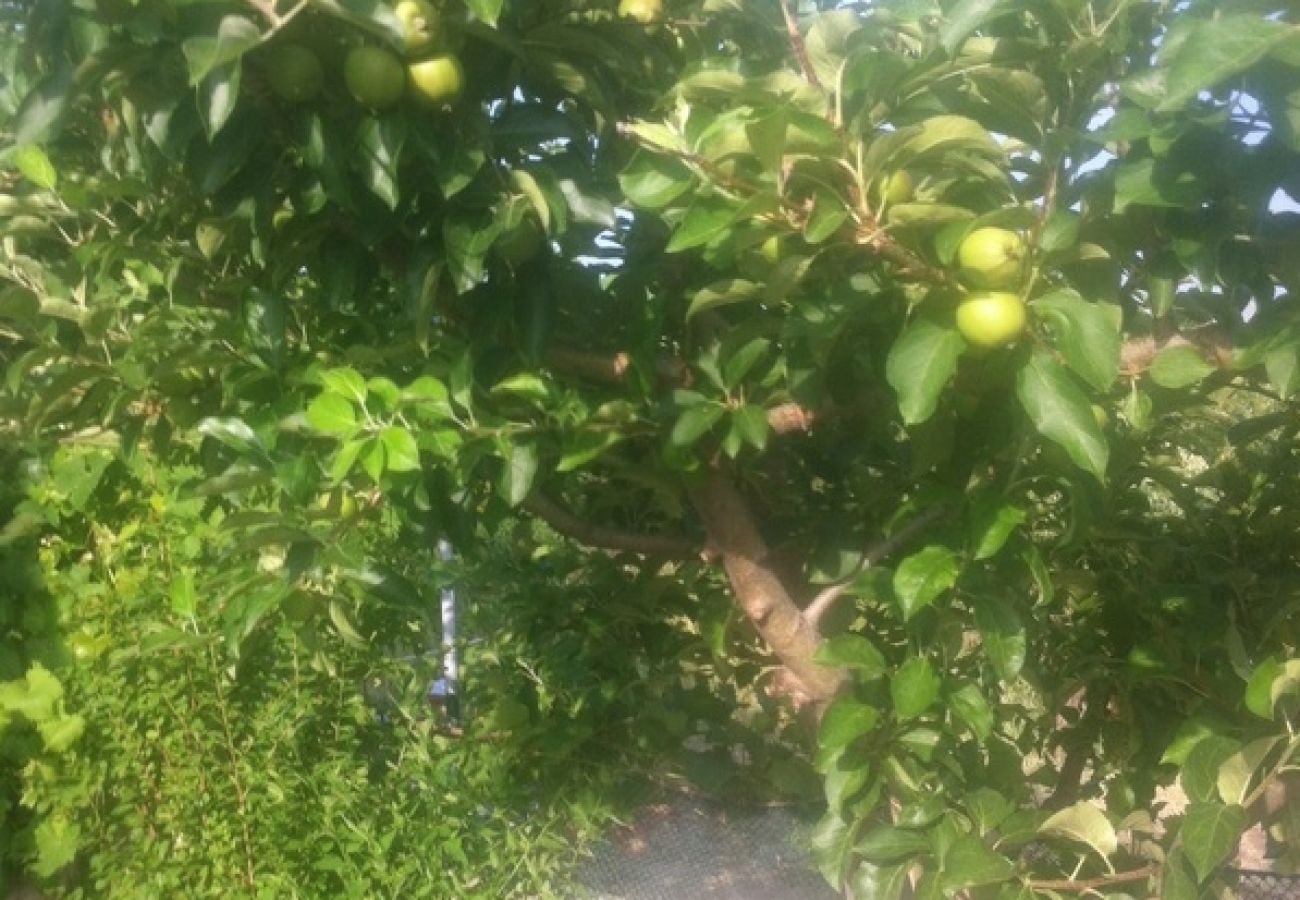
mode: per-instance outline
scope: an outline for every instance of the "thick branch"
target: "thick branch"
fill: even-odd
[[[1035,890],[1051,890],[1084,893],[1104,886],[1141,880],[1157,874],[1159,866],[1154,863],[1134,870],[1099,876],[1087,879],[1035,880],[1028,881],[1028,886]]]
[[[571,538],[579,543],[593,548],[623,551],[652,556],[663,556],[676,558],[700,556],[704,551],[700,545],[683,538],[642,534],[590,522],[578,516],[538,491],[534,491],[524,502],[524,508],[544,521],[557,532]]]
[[[706,528],[710,545],[720,553],[738,606],[754,625],[768,646],[800,683],[807,695],[820,706],[824,706],[839,690],[844,680],[844,672],[814,663],[814,656],[821,640],[815,629],[806,621],[778,575],[748,503],[726,474],[714,467],[690,488],[690,497]]]
[[[858,575],[887,558],[945,515],[944,507],[936,507],[919,515],[893,535],[866,549],[859,564],[847,578],[827,587],[817,594],[803,611],[803,617],[814,629],[828,609],[846,592]]]

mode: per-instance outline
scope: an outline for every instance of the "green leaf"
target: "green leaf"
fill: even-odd
[[[490,394],[497,397],[504,396],[513,396],[541,403],[548,401],[551,397],[550,385],[542,378],[532,373],[522,372],[507,377],[493,386],[490,390]]]
[[[1182,849],[1176,849],[1169,856],[1161,874],[1161,900],[1200,900],[1200,891],[1186,856]]]
[[[495,28],[504,6],[505,0],[466,0],[466,7],[476,19],[491,27]]]
[[[584,431],[578,433],[571,443],[565,445],[562,455],[556,466],[556,472],[565,472],[577,470],[602,455],[605,451],[621,441],[622,435],[616,432],[606,431]]]
[[[943,16],[943,26],[940,32],[940,42],[948,54],[952,55],[970,34],[1004,11],[1000,7],[1010,5],[1004,0],[960,0]]]
[[[927,710],[937,700],[942,681],[927,659],[915,656],[908,659],[891,678],[890,689],[896,717],[900,720],[914,718]]]
[[[262,41],[262,33],[256,24],[245,16],[227,15],[222,18],[215,36],[190,37],[182,43],[182,50],[188,65],[190,86],[197,86],[216,68],[237,60]]]
[[[871,770],[866,760],[862,759],[856,754],[846,754],[841,752],[835,764],[826,770],[823,782],[823,789],[828,808],[841,809],[871,781]],[[880,784],[877,780],[874,790],[878,794]]]
[[[879,711],[850,697],[842,696],[834,700],[823,715],[818,732],[818,746],[823,751],[831,751],[843,748],[858,738],[872,731],[876,726],[880,717]]]
[[[365,379],[354,369],[350,367],[345,367],[324,371],[320,373],[321,382],[326,390],[358,403],[363,403],[367,397],[368,391]]]
[[[682,222],[678,225],[665,249],[666,253],[676,253],[708,243],[731,226],[735,213],[734,207],[714,197],[706,197],[698,200],[688,208]]]
[[[69,749],[80,739],[84,732],[86,723],[84,718],[79,715],[62,715],[57,718],[39,723],[37,727],[42,741],[47,751],[55,754],[64,753]]]
[[[691,189],[695,178],[687,167],[675,159],[664,155],[638,150],[619,178],[620,187],[632,203],[650,209],[659,209],[671,203]]]
[[[1188,345],[1166,347],[1160,350],[1152,362],[1149,372],[1152,379],[1159,386],[1170,389],[1183,389],[1196,384],[1215,371],[1216,367],[1206,361],[1202,353],[1197,347]]]
[[[994,724],[994,714],[987,700],[979,689],[974,684],[966,684],[957,691],[949,695],[948,704],[952,712],[968,726],[980,742],[985,741],[992,732]]]
[[[951,588],[956,582],[960,566],[959,556],[948,548],[937,545],[931,545],[905,558],[894,572],[893,585],[904,621],[910,620],[919,610],[929,605],[945,591]]]
[[[1193,803],[1187,808],[1179,835],[1182,848],[1193,867],[1199,881],[1204,882],[1231,854],[1236,848],[1241,835],[1249,823],[1249,816],[1244,808],[1235,804],[1230,805],[1208,802]]]
[[[1124,162],[1117,167],[1115,178],[1114,212],[1123,213],[1130,206],[1144,206],[1178,208],[1190,208],[1196,206],[1206,194],[1207,186],[1199,173],[1177,161],[1144,158],[1131,162]]]
[[[853,634],[841,634],[826,640],[818,647],[813,660],[823,666],[851,668],[864,673],[869,677],[884,673],[886,669],[886,662],[883,656],[871,641],[861,635]]]
[[[704,311],[726,305],[759,299],[761,292],[761,286],[751,281],[737,278],[714,282],[697,292],[693,297],[686,314],[688,320]]]
[[[974,602],[975,622],[981,636],[981,641],[984,651],[1001,680],[1010,681],[1017,677],[1025,662],[1027,641],[1024,627],[1019,617],[1009,604],[995,597],[979,597]]]
[[[368,116],[363,119],[358,130],[357,154],[354,161],[366,186],[391,209],[395,210],[399,204],[398,169],[406,135],[405,118],[394,115],[379,117]]]
[[[1211,801],[1218,797],[1218,778],[1222,764],[1241,749],[1240,743],[1232,739],[1218,735],[1211,735],[1196,743],[1190,751],[1180,773],[1180,782],[1184,792],[1192,802]]]
[[[682,448],[691,446],[711,430],[721,419],[727,410],[723,405],[711,403],[703,403],[691,407],[684,411],[677,420],[670,434],[669,441],[672,446]]]
[[[945,891],[949,892],[1002,882],[1012,877],[1016,868],[1007,858],[989,848],[982,839],[974,835],[961,835],[943,856],[943,870],[942,879]]]
[[[850,880],[851,896],[858,900],[901,900],[904,889],[908,884],[908,865],[878,866],[868,862],[860,862]]]
[[[1287,343],[1277,346],[1268,352],[1264,358],[1264,367],[1270,383],[1279,396],[1285,399],[1289,399],[1300,390],[1300,339],[1294,339]]]
[[[977,498],[971,507],[969,533],[969,540],[974,561],[992,558],[1000,551],[1016,528],[1025,521],[1026,515],[1024,511],[993,492],[986,492]]]
[[[203,117],[204,126],[209,139],[213,138],[227,122],[234,111],[238,102],[242,72],[242,66],[239,59],[217,67],[205,77],[199,87],[199,102]]]
[[[214,439],[240,452],[247,452],[265,449],[261,440],[249,425],[241,419],[233,417],[207,417],[199,422],[196,430],[201,434]]]
[[[916,424],[928,420],[934,412],[944,389],[956,372],[958,361],[966,345],[957,331],[926,319],[918,319],[908,326],[891,347],[886,363],[886,379],[898,396],[900,411],[906,424]]]
[[[336,631],[345,642],[354,647],[360,648],[365,647],[367,643],[364,637],[358,632],[346,610],[338,600],[331,600],[328,606],[328,615]]]
[[[1080,801],[1072,806],[1054,813],[1039,827],[1039,834],[1048,837],[1063,838],[1087,845],[1106,860],[1119,848],[1115,830],[1103,811],[1087,801]]]
[[[532,443],[522,441],[511,444],[506,456],[501,485],[501,494],[511,506],[518,506],[530,493],[538,467],[538,456],[536,448]]]
[[[23,176],[42,189],[53,190],[58,182],[58,173],[43,149],[37,144],[30,144],[16,148],[11,159]]]
[[[186,568],[173,577],[169,586],[169,594],[172,612],[183,617],[189,617],[195,614],[197,607],[197,598],[195,586],[194,570]]]
[[[1196,22],[1176,48],[1161,63],[1168,66],[1164,96],[1156,108],[1158,112],[1171,112],[1179,109],[1204,90],[1210,89],[1256,64],[1283,41],[1296,38],[1300,28],[1250,13],[1220,15]]]
[[[845,864],[848,854],[852,848],[852,840],[855,832],[837,810],[831,808],[818,822],[809,838],[809,842],[819,871],[832,886],[838,886],[843,881]]]
[[[396,472],[416,471],[421,468],[419,450],[416,440],[407,429],[399,426],[390,426],[381,433],[379,439],[384,445],[386,457],[386,470]]]
[[[756,449],[761,450],[766,447],[770,431],[766,412],[762,407],[751,404],[746,404],[735,410],[733,414],[733,427],[743,440]]]
[[[1119,374],[1121,341],[1120,322],[1121,314],[1118,308],[1088,302],[1073,291],[1064,288],[1045,295],[1032,302],[1032,309],[1049,323],[1054,335],[1056,348],[1061,352],[1067,366],[1099,392],[1107,392]]]
[[[44,878],[52,877],[74,861],[79,847],[81,834],[80,828],[60,814],[55,813],[46,815],[40,819],[34,830],[34,837],[36,849],[36,858],[31,868],[38,875]]]
[[[10,139],[15,146],[25,146],[38,144],[55,136],[69,107],[75,89],[74,74],[72,68],[63,68],[49,74],[36,83],[35,87],[24,97],[18,111],[9,125]]]
[[[897,862],[928,852],[930,848],[930,842],[927,835],[920,831],[889,826],[880,826],[865,834],[855,848],[858,854],[871,863],[884,864]]]
[[[982,787],[974,790],[966,798],[965,807],[979,833],[983,834],[998,828],[1015,810],[1015,806],[1004,796],[992,788]]]
[[[1279,737],[1266,737],[1252,741],[1223,761],[1219,769],[1216,785],[1218,795],[1226,804],[1242,804],[1248,796],[1251,786],[1257,775],[1261,773],[1265,759],[1283,740]]]
[[[307,409],[306,416],[308,424],[320,431],[328,434],[343,435],[352,433],[357,427],[356,410],[352,403],[337,394],[325,393],[312,400]]]
[[[1017,373],[1016,391],[1021,404],[1041,434],[1063,447],[1074,463],[1104,481],[1109,453],[1107,443],[1094,417],[1089,401],[1067,371],[1048,354],[1037,350],[1028,363]]]

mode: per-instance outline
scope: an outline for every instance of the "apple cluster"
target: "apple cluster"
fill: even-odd
[[[343,67],[344,80],[351,95],[366,108],[377,111],[392,108],[406,93],[424,104],[442,106],[454,102],[465,89],[465,75],[460,61],[454,51],[461,34],[450,17],[428,0],[400,0],[393,10],[402,28],[406,59],[386,47],[365,44],[353,47],[346,56]],[[299,44],[286,43],[276,46],[266,66],[267,79],[273,92],[288,103],[308,102],[321,91],[325,80],[325,71],[319,58],[313,50]]]
[[[1022,279],[1027,247],[1021,235],[1013,231],[996,227],[981,227],[970,232],[958,246],[957,259],[963,281],[975,289],[962,299],[957,308],[956,323],[959,331],[969,344],[980,348],[989,349],[1003,346],[1019,337],[1026,325],[1025,303],[1014,290]]]

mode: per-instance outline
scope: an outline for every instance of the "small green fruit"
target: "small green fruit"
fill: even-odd
[[[618,9],[619,17],[632,19],[642,24],[648,24],[662,20],[663,0],[621,0]]]
[[[443,55],[412,64],[408,70],[415,91],[424,100],[437,105],[451,103],[459,97],[464,88],[464,73],[459,59],[453,55]]]
[[[1025,305],[1016,294],[1005,292],[987,292],[972,295],[959,304],[956,316],[958,330],[969,343],[979,348],[993,348],[1002,346],[1018,337],[1024,329],[1026,322]]]
[[[426,0],[402,0],[395,6],[395,13],[402,27],[404,43],[407,50],[414,53],[432,48],[442,36],[442,20],[437,10]]]
[[[991,288],[1000,288],[1013,286],[1019,281],[1026,250],[1023,239],[1015,232],[995,227],[985,227],[974,230],[964,238],[958,249],[958,260],[963,276],[971,283],[977,286]]]
[[[405,72],[401,62],[395,55],[381,48],[364,46],[351,50],[345,60],[344,75],[349,90],[359,103],[374,110],[388,109],[401,99],[405,86]]]
[[[905,171],[900,170],[893,173],[882,183],[882,199],[887,204],[905,203],[913,199],[914,184],[910,175]]]
[[[274,49],[267,62],[267,78],[273,92],[284,101],[295,103],[304,102],[313,98],[320,92],[324,83],[324,71],[319,59],[313,51],[296,44],[288,44]]]

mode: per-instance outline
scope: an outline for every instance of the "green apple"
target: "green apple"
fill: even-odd
[[[1024,329],[1026,322],[1025,306],[1017,294],[1007,292],[990,291],[971,295],[959,304],[956,316],[958,330],[969,343],[979,348],[993,348],[1005,345],[1018,337]]]
[[[319,93],[324,83],[324,71],[319,59],[313,51],[297,44],[286,44],[273,49],[268,58],[266,73],[272,91],[283,100],[296,103],[309,100]]]
[[[436,105],[446,104],[455,101],[463,91],[465,81],[463,69],[459,60],[456,56],[448,54],[435,57],[412,64],[407,70],[414,90],[421,99]]]
[[[401,62],[393,53],[377,47],[361,46],[350,51],[345,60],[344,69],[345,80],[350,92],[361,104],[375,110],[387,109],[399,101],[405,88],[405,72]]]
[[[442,36],[442,20],[437,9],[426,0],[402,0],[395,6],[395,13],[402,27],[404,43],[407,50],[413,53],[433,48]]]
[[[893,173],[881,183],[881,196],[884,203],[889,204],[905,203],[913,199],[914,184],[910,175],[905,171],[900,170]]]
[[[663,0],[621,0],[618,9],[619,17],[632,19],[643,24],[648,24],[662,20]]]
[[[1012,287],[1019,281],[1026,252],[1026,246],[1020,235],[1010,230],[994,227],[983,227],[973,231],[964,238],[959,246],[957,256],[963,278],[976,286],[990,288]]]

